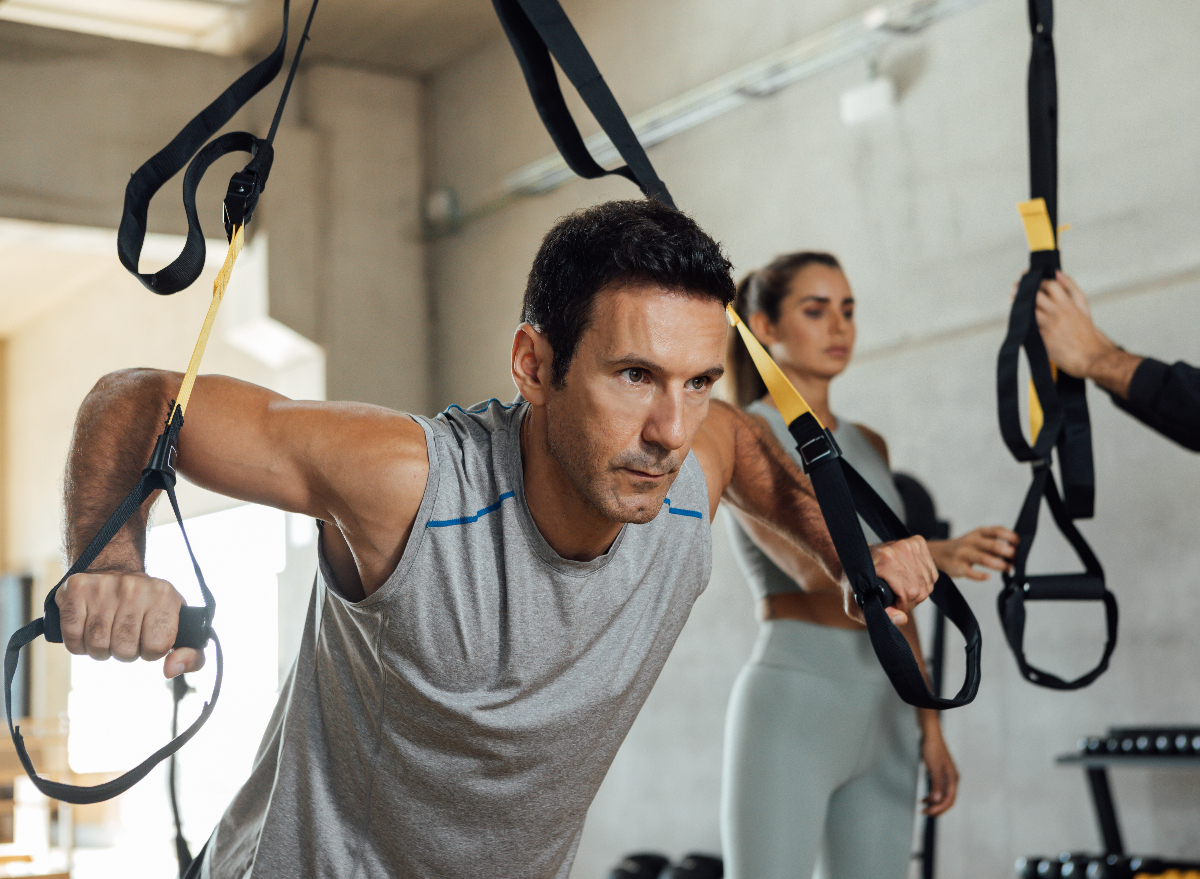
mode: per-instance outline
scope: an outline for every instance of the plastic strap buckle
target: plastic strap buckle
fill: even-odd
[[[826,429],[822,429],[822,433],[799,446],[798,451],[800,455],[805,473],[809,473],[812,467],[822,460],[841,457],[841,451],[831,433]]]
[[[169,405],[173,416],[168,417],[165,428],[158,438],[151,456],[147,464],[143,469],[143,475],[155,474],[160,478],[163,488],[174,487],[177,481],[176,466],[178,435],[183,423],[182,411],[173,400]]]
[[[258,177],[254,172],[243,170],[232,175],[223,204],[223,221],[227,236],[231,241],[235,227],[248,223],[256,206],[259,194]]]

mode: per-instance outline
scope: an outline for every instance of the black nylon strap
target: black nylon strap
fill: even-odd
[[[207,252],[195,202],[197,188],[206,169],[221,156],[234,151],[250,152],[254,159],[231,179],[224,219],[228,236],[234,225],[248,221],[267,182],[273,156],[272,144],[316,7],[314,1],[267,139],[261,139],[245,132],[229,133],[203,146],[244,105],[275,78],[282,66],[287,43],[289,0],[284,0],[282,34],[272,53],[239,78],[180,131],[170,143],[141,166],[127,183],[123,214],[118,232],[118,255],[123,265],[154,293],[169,295],[192,285],[203,269]],[[170,265],[153,274],[139,272],[140,255],[145,240],[149,203],[162,186],[187,164],[183,185],[183,197],[189,232],[182,252]]]
[[[842,457],[831,434],[821,428],[812,413],[805,413],[789,424],[839,558],[864,615],[872,645],[897,694],[908,703],[922,708],[945,709],[967,704],[976,697],[981,677],[981,632],[973,613],[952,580],[941,571],[930,599],[960,631],[965,639],[966,669],[963,685],[952,699],[931,692],[903,633],[891,622],[884,609],[895,601],[889,586],[877,576],[859,520],[859,514],[883,541],[891,541],[911,536],[907,528],[860,474]]]
[[[997,599],[1003,628],[1022,675],[1033,683],[1058,689],[1076,689],[1088,685],[1105,670],[1116,641],[1116,600],[1105,587],[1103,569],[1072,520],[1093,516],[1095,485],[1090,422],[1083,381],[1060,371],[1055,378],[1036,320],[1036,301],[1041,280],[1054,278],[1061,264],[1058,250],[1031,252],[1029,271],[1021,278],[997,362],[997,397],[1001,435],[1015,459],[1033,464],[1031,485],[1014,529],[1020,537],[1012,572],[1004,575],[1005,588]],[[1024,654],[1024,600],[1101,600],[1106,606],[1108,637],[1100,665],[1087,674],[1070,682],[1030,665]],[[1044,198],[1052,230],[1057,230],[1057,143],[1058,105],[1053,33],[1053,0],[1027,0],[1032,44],[1027,85],[1031,198]],[[1024,569],[1036,534],[1041,499],[1046,498],[1057,526],[1084,563],[1085,574],[1027,576]],[[1024,349],[1030,374],[1045,419],[1033,444],[1026,441],[1021,427],[1019,357]],[[1062,481],[1061,497],[1049,465],[1056,447]]]
[[[536,108],[564,160],[574,173],[588,180],[611,174],[620,175],[636,183],[645,195],[672,206],[673,201],[665,185],[659,178],[631,127],[580,38],[557,0],[493,0],[493,5],[520,64]],[[625,166],[609,171],[599,165],[590,154],[565,102],[551,59],[552,54],[625,162]]]
[[[44,615],[11,635],[5,655],[5,699],[11,736],[22,764],[37,788],[47,796],[75,804],[95,803],[117,796],[142,779],[155,766],[189,741],[209,717],[219,695],[223,670],[223,659],[220,644],[211,626],[215,610],[215,600],[206,584],[186,533],[175,494],[174,449],[183,418],[176,407],[175,415],[159,437],[149,462],[136,485],[100,529],[68,571],[47,595],[44,606]],[[213,692],[199,716],[187,730],[137,766],[116,779],[91,787],[69,785],[43,778],[37,774],[11,712],[11,685],[17,670],[20,650],[42,634],[49,642],[62,643],[62,637],[56,593],[69,576],[84,572],[139,507],[158,489],[166,492],[182,533],[205,603],[203,608],[181,608],[179,632],[174,646],[203,649],[211,638],[216,648],[217,666]]]
[[[181,815],[177,793],[177,754],[172,753],[168,759],[168,789],[173,821],[176,835],[175,839],[176,855],[179,868],[179,877],[184,877],[191,865],[193,857],[183,831]],[[171,738],[178,736],[178,723],[180,703],[187,694],[195,691],[188,685],[185,674],[180,674],[170,681],[173,703],[171,727]]]
[[[1072,690],[1087,686],[1106,670],[1117,642],[1118,608],[1115,597],[1106,587],[1103,567],[1073,523],[1070,514],[1060,496],[1048,465],[1040,465],[1034,468],[1034,477],[1014,529],[1020,538],[1011,572],[1003,574],[1004,588],[998,596],[997,605],[1005,635],[1022,675],[1030,682],[1053,689]],[[1106,640],[1101,659],[1091,671],[1072,680],[1065,680],[1028,662],[1024,652],[1025,602],[1038,600],[1079,601],[1102,601],[1106,614]],[[1027,560],[1034,540],[1041,501],[1044,496],[1056,523],[1084,565],[1083,573],[1028,576],[1025,572]]]

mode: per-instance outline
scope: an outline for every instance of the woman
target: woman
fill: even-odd
[[[937,711],[911,708],[898,698],[874,654],[866,630],[845,616],[840,589],[812,561],[763,525],[736,515],[730,530],[737,555],[760,606],[762,627],[751,658],[735,683],[728,708],[722,803],[722,829],[727,876],[733,879],[809,879],[820,854],[826,879],[900,879],[905,876],[911,849],[918,761],[925,763],[932,783],[924,814],[940,815],[955,803],[958,773],[943,741]],[[905,511],[889,470],[886,444],[876,432],[837,417],[829,407],[829,385],[849,364],[855,339],[853,294],[837,260],[830,254],[805,252],[783,256],[739,284],[736,309],[820,419],[834,433],[844,456],[903,519]],[[1016,534],[1002,527],[984,527],[959,538],[929,543],[937,567],[951,575],[983,580],[990,576],[976,565],[1003,572],[1013,556]],[[730,364],[739,404],[762,419],[795,458],[793,440],[736,333],[731,335]],[[903,630],[921,663],[916,631],[910,620]],[[868,543],[879,538],[863,523]]]

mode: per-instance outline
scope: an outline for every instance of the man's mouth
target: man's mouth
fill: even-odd
[[[623,468],[635,477],[640,479],[651,480],[661,479],[668,474],[666,473],[656,473],[634,469],[635,468]]]

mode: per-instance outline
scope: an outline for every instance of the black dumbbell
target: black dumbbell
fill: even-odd
[[[670,865],[669,859],[657,853],[639,853],[626,856],[608,875],[607,879],[658,879]]]
[[[662,873],[662,879],[720,879],[724,876],[723,861],[717,857],[701,854],[688,854],[679,863]]]

